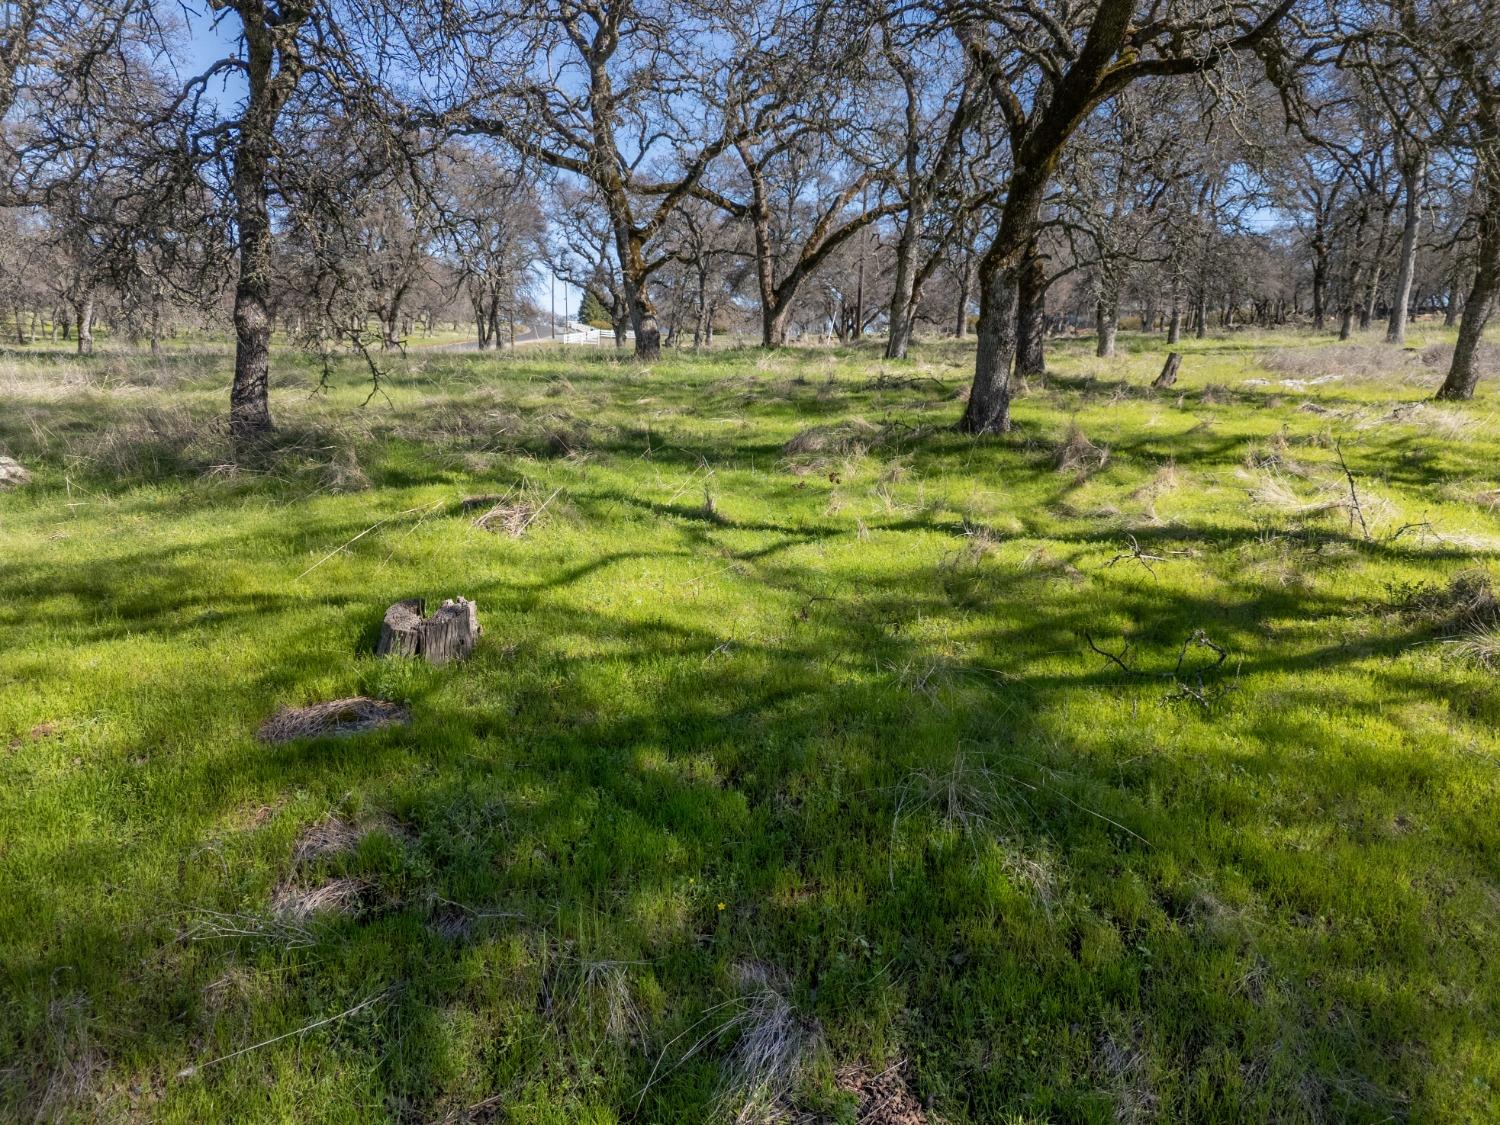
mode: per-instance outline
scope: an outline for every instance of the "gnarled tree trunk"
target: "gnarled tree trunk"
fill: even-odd
[[[1046,326],[1045,295],[1047,283],[1045,263],[1034,242],[1029,248],[1020,270],[1018,282],[1017,337],[1015,367],[1016,375],[1023,377],[1039,377],[1045,375],[1045,330]]]

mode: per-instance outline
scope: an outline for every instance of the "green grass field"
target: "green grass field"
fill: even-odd
[[[1151,393],[1161,344],[1125,336],[1120,360],[1094,360],[1088,339],[1055,344],[1052,379],[1018,399],[1016,434],[978,442],[953,432],[972,352],[937,343],[896,364],[872,348],[673,356],[647,369],[605,355],[412,353],[375,395],[352,362],[325,395],[305,361],[278,360],[273,447],[234,461],[222,429],[228,362],[214,351],[77,360],[59,350],[0,356],[0,447],[34,474],[0,505],[0,1120],[669,1122],[1492,1121],[1500,1117],[1500,688],[1499,455],[1494,368],[1474,404],[1432,405],[1444,339],[1433,329],[1409,352],[1293,334],[1189,341],[1178,388]],[[395,599],[476,598],[484,633],[471,660],[441,668],[372,656],[382,612]],[[266,745],[255,732],[277,709],[363,694],[410,705],[409,727]],[[461,499],[487,492],[502,508],[485,531]]]

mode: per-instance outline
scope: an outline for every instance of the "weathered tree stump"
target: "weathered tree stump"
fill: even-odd
[[[445,600],[442,606],[422,624],[419,647],[421,653],[431,664],[440,665],[452,660],[465,658],[471,653],[479,631],[476,604],[460,596],[458,599]]]
[[[1163,389],[1168,388],[1175,384],[1178,370],[1182,359],[1181,353],[1175,352],[1170,352],[1161,372],[1151,385],[1153,389]]]
[[[397,602],[389,607],[384,616],[380,637],[375,650],[377,656],[415,656],[419,654],[425,604],[423,599],[418,598]]]
[[[462,597],[448,600],[430,617],[423,617],[425,602],[421,599],[408,599],[391,605],[386,611],[376,649],[376,656],[422,656],[435,666],[465,658],[471,653],[480,630],[475,603]]]

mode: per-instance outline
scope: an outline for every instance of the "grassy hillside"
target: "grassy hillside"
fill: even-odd
[[[1432,405],[1444,344],[1435,332],[1406,352],[1293,335],[1190,341],[1178,388],[1151,393],[1160,342],[1123,338],[1128,356],[1100,362],[1081,340],[1053,348],[1054,377],[1019,400],[1015,435],[977,442],[952,432],[972,355],[961,345],[931,345],[899,364],[870,349],[672,356],[647,369],[596,355],[413,353],[374,395],[353,364],[319,395],[316,373],[289,355],[279,362],[274,447],[234,461],[222,430],[227,361],[210,350],[164,356],[11,354],[0,360],[0,449],[31,468],[33,482],[0,498],[0,1119],[599,1122],[804,1121],[1483,1121],[1500,1117],[1500,684],[1497,371],[1472,405]],[[476,598],[484,633],[471,661],[438,669],[371,655],[383,608],[399,598]],[[411,723],[348,737],[261,743],[255,732],[278,709],[362,694],[408,705]]]

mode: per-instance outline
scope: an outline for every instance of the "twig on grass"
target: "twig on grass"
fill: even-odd
[[[298,581],[360,539],[381,527],[401,517],[421,512],[427,512],[445,502],[440,500],[430,505],[419,506],[396,513],[381,520],[360,532],[350,539],[325,555],[292,580]]]
[[[341,1020],[353,1015],[386,997],[388,990],[382,989],[354,1006],[334,1015],[312,1022],[294,1030],[262,1041],[215,1058],[200,1064],[189,1065],[178,1072],[176,1077],[181,1078],[191,1077],[210,1066],[229,1060],[289,1038],[297,1037],[315,1029]]]
[[[1372,538],[1361,504],[1357,491],[1354,476],[1345,461],[1342,451],[1341,440],[1335,443],[1335,451],[1340,466],[1344,473],[1348,483],[1350,498],[1350,510],[1353,517],[1357,518],[1362,530],[1364,539],[1368,541]]]
[[[1092,638],[1091,634],[1085,631],[1082,635],[1090,649],[1095,653],[1110,661],[1128,674],[1133,675],[1142,674],[1130,667],[1123,660],[1124,655],[1128,652],[1129,646],[1128,640],[1119,656],[1099,647]]]
[[[1165,556],[1144,553],[1134,534],[1128,536],[1130,544],[1130,550],[1116,555],[1104,565],[1106,569],[1123,560],[1133,560],[1138,562],[1155,578],[1155,570],[1150,564],[1154,562],[1167,561]]]
[[[1119,654],[1112,653],[1098,645],[1087,631],[1080,633],[1091,651],[1112,663],[1128,675],[1160,678],[1170,680],[1176,689],[1165,698],[1169,700],[1190,699],[1207,708],[1214,697],[1203,683],[1203,675],[1219,668],[1227,659],[1228,651],[1215,642],[1201,629],[1195,629],[1184,641],[1174,668],[1170,673],[1146,672],[1130,666],[1124,659],[1130,648],[1128,640]],[[1207,648],[1217,655],[1213,663],[1193,670],[1188,674],[1198,682],[1196,688],[1183,679],[1183,666],[1188,650],[1194,646]]]

